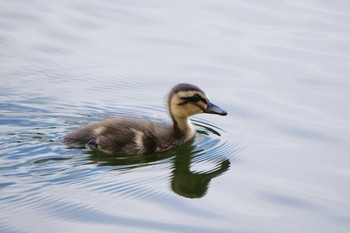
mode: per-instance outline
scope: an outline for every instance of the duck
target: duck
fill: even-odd
[[[79,128],[74,131],[67,134],[63,139],[66,144],[75,148],[81,148],[96,149],[107,154],[116,155],[132,155],[149,154],[168,151],[181,145],[191,140],[195,137],[196,132],[188,118],[194,115],[203,113],[210,114],[215,114],[223,116],[227,115],[227,112],[223,110],[218,106],[211,102],[206,95],[201,89],[194,85],[186,83],[180,83],[173,87],[170,91],[167,98],[168,110],[172,123],[167,125],[153,122],[148,120],[139,119],[131,117],[115,117],[95,122]]]

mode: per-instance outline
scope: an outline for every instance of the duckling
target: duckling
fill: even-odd
[[[195,135],[195,131],[192,125],[189,121],[190,116],[201,113],[217,114],[224,116],[228,114],[216,105],[210,102],[204,92],[196,86],[190,84],[182,83],[172,88],[168,96],[168,110],[172,121],[172,125],[161,125],[150,121],[128,118],[124,117],[107,119],[102,121],[90,124],[68,134],[63,139],[65,143],[74,147],[79,147],[96,148],[108,154],[147,154],[166,151],[176,147],[192,139]]]

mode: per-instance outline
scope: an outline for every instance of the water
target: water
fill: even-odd
[[[13,233],[36,232],[132,232],[350,232],[350,146],[349,142],[350,132],[350,79],[350,5],[348,1],[172,1],[11,1],[0,2],[0,231]],[[199,115],[192,118],[198,133],[194,141],[168,152],[149,156],[113,157],[78,149],[69,149],[58,139],[80,125],[111,116],[134,116],[162,122],[168,121],[165,104],[167,92],[178,82],[193,83],[205,90],[210,99],[229,112],[227,117]]]

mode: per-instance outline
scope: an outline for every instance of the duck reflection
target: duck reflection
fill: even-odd
[[[174,162],[174,166],[172,172],[171,187],[174,192],[184,197],[191,198],[200,198],[204,196],[207,192],[211,179],[212,179],[220,175],[229,169],[230,165],[230,161],[226,159],[220,162],[218,166],[209,171],[193,172],[190,170],[192,157],[191,154],[182,155],[175,156]]]
[[[206,194],[211,180],[227,171],[230,166],[230,162],[227,158],[222,160],[213,165],[214,168],[207,171],[194,172],[190,169],[195,163],[193,159],[201,151],[196,151],[192,141],[171,152],[147,155],[135,156],[112,156],[96,150],[91,152],[90,161],[100,166],[119,166],[115,169],[130,169],[143,166],[150,166],[158,161],[170,162],[172,163],[171,187],[174,192],[179,195],[188,198],[201,198]],[[121,166],[126,166],[123,168],[119,167]]]

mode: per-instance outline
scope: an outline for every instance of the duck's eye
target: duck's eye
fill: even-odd
[[[192,95],[191,100],[193,102],[199,102],[201,99],[201,97],[197,94],[193,96]]]

